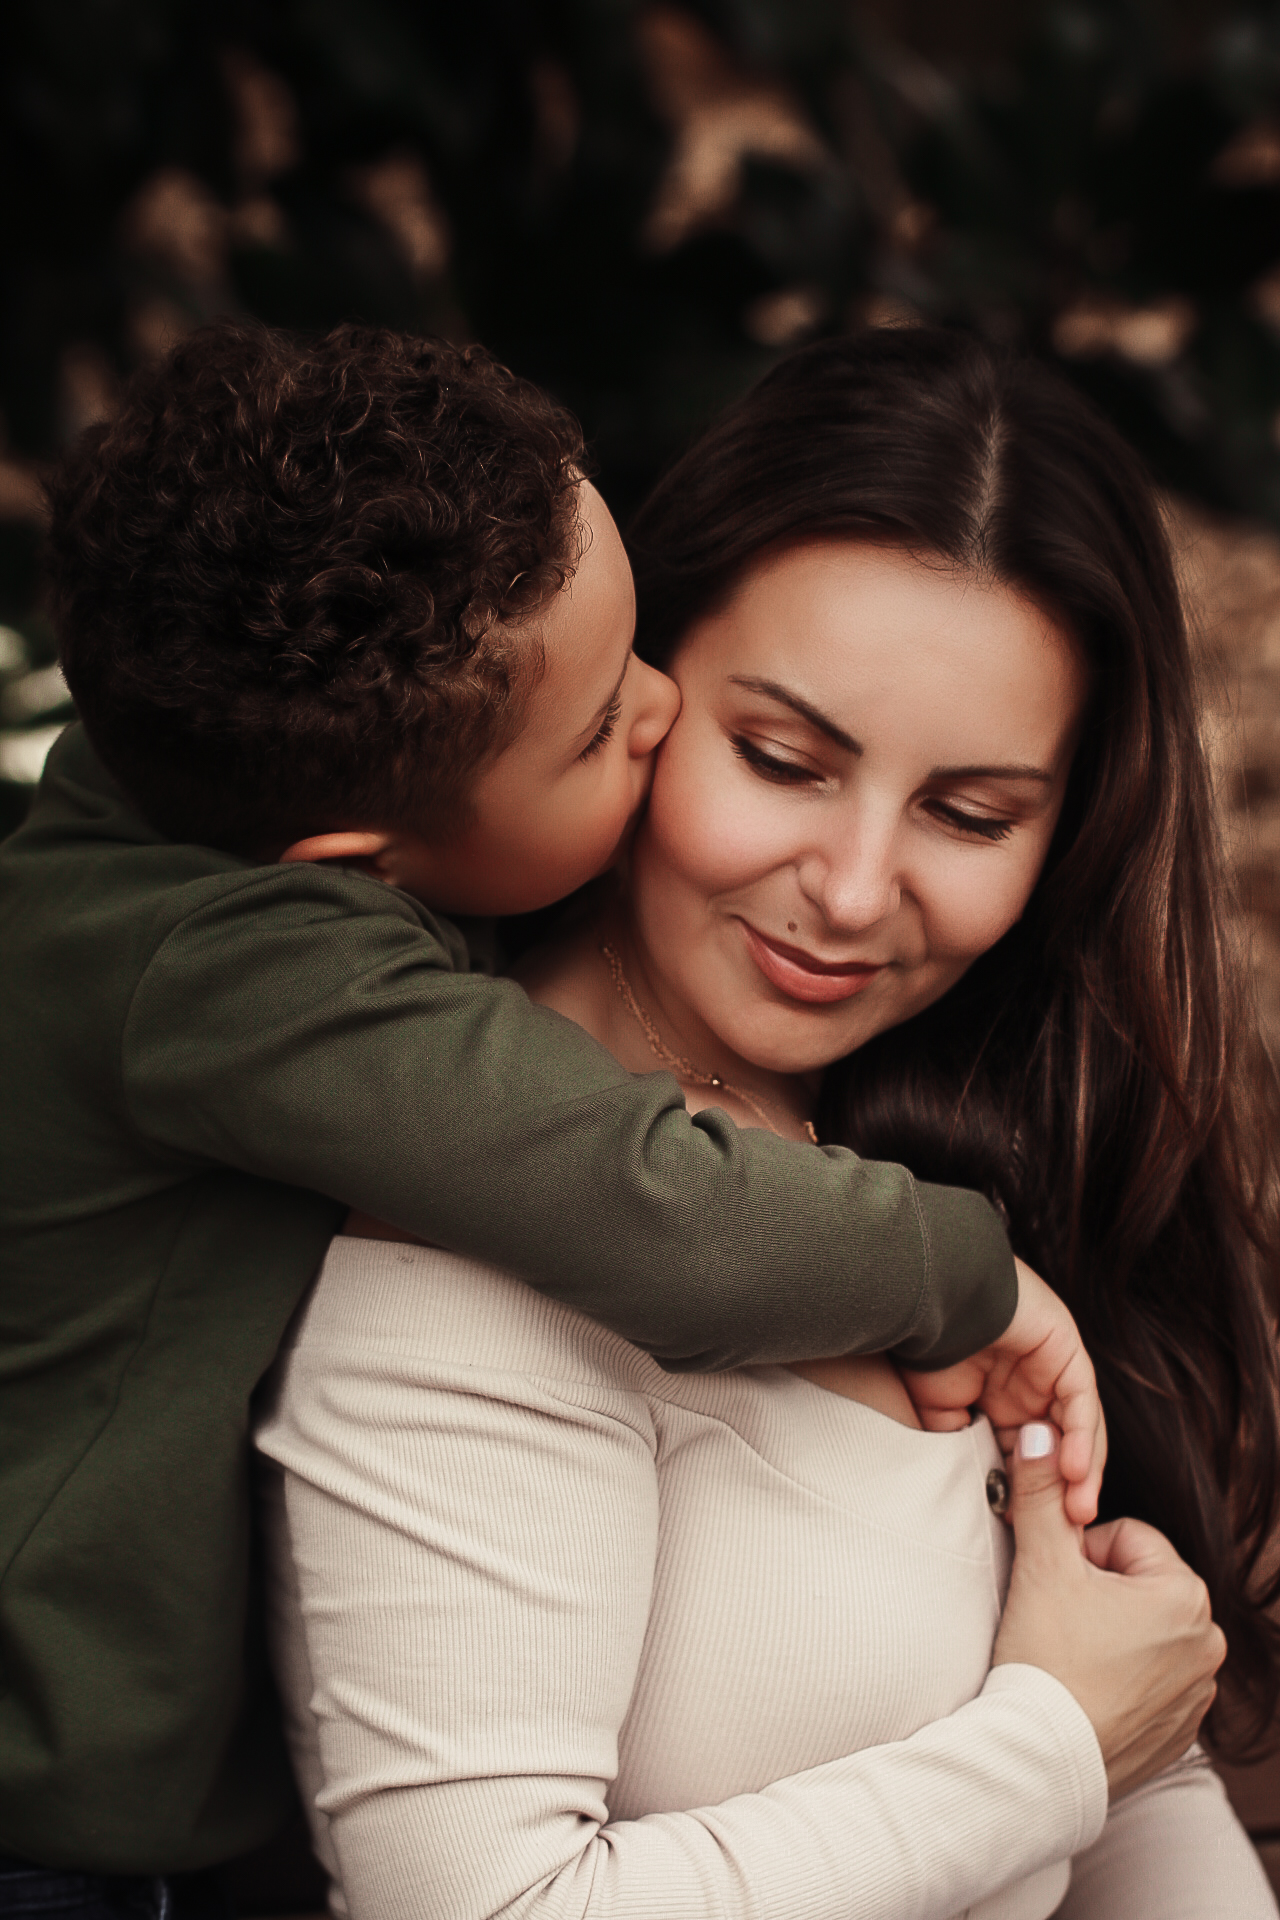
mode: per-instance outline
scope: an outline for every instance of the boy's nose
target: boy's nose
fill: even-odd
[[[637,758],[645,757],[656,749],[672,726],[681,706],[681,694],[675,682],[670,677],[636,657],[630,669],[637,678],[636,701],[628,742],[631,754]]]

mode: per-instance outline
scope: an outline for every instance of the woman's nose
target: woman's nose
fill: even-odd
[[[643,758],[653,753],[672,726],[681,706],[681,694],[675,682],[666,675],[637,657],[633,657],[630,671],[637,679],[632,721],[628,737],[629,753],[635,758]]]
[[[800,866],[800,887],[821,911],[825,920],[834,932],[857,933],[890,919],[899,909],[903,891],[894,823],[866,817],[844,825],[820,845],[813,848]]]

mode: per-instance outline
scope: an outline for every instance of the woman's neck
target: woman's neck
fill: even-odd
[[[592,921],[573,931],[567,938],[528,957],[515,972],[531,997],[573,1018],[606,1046],[627,1070],[642,1073],[661,1068],[674,1073],[692,1112],[711,1106],[723,1108],[742,1126],[764,1126],[786,1138],[810,1139],[815,1090],[802,1076],[776,1073],[743,1059],[726,1046],[675,990],[652,946],[635,925],[626,896],[621,894]]]

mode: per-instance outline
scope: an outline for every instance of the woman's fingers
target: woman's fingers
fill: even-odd
[[[1033,1422],[1022,1427],[1009,1459],[1011,1490],[1009,1518],[1015,1532],[1017,1557],[1039,1563],[1079,1560],[1081,1552],[1080,1531],[1071,1521],[1066,1506],[1067,1485],[1060,1470],[1060,1435],[1048,1422]]]
[[[1131,1790],[1185,1750],[1214,1694],[1214,1676],[1225,1654],[1225,1639],[1212,1621],[1206,1588],[1155,1530],[1133,1521],[1113,1523],[1084,1534],[1069,1522],[1053,1429],[1044,1422],[1024,1428],[1009,1458],[1017,1549],[1010,1590],[994,1654],[995,1664],[1011,1661],[1043,1667],[1071,1691],[1090,1718],[1099,1741],[1113,1797]]]
[[[1091,1562],[1102,1570],[1126,1576],[1158,1575],[1185,1568],[1185,1564],[1167,1538],[1154,1527],[1133,1518],[1125,1518],[1088,1529],[1084,1536],[1085,1550]],[[1203,1597],[1206,1617],[1210,1609],[1206,1589]]]

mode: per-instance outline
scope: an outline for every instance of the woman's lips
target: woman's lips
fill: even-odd
[[[879,964],[855,963],[834,964],[822,962],[800,949],[768,939],[743,920],[742,926],[748,950],[756,965],[769,982],[788,997],[810,1003],[831,1003],[844,1000],[863,990],[882,968]]]

